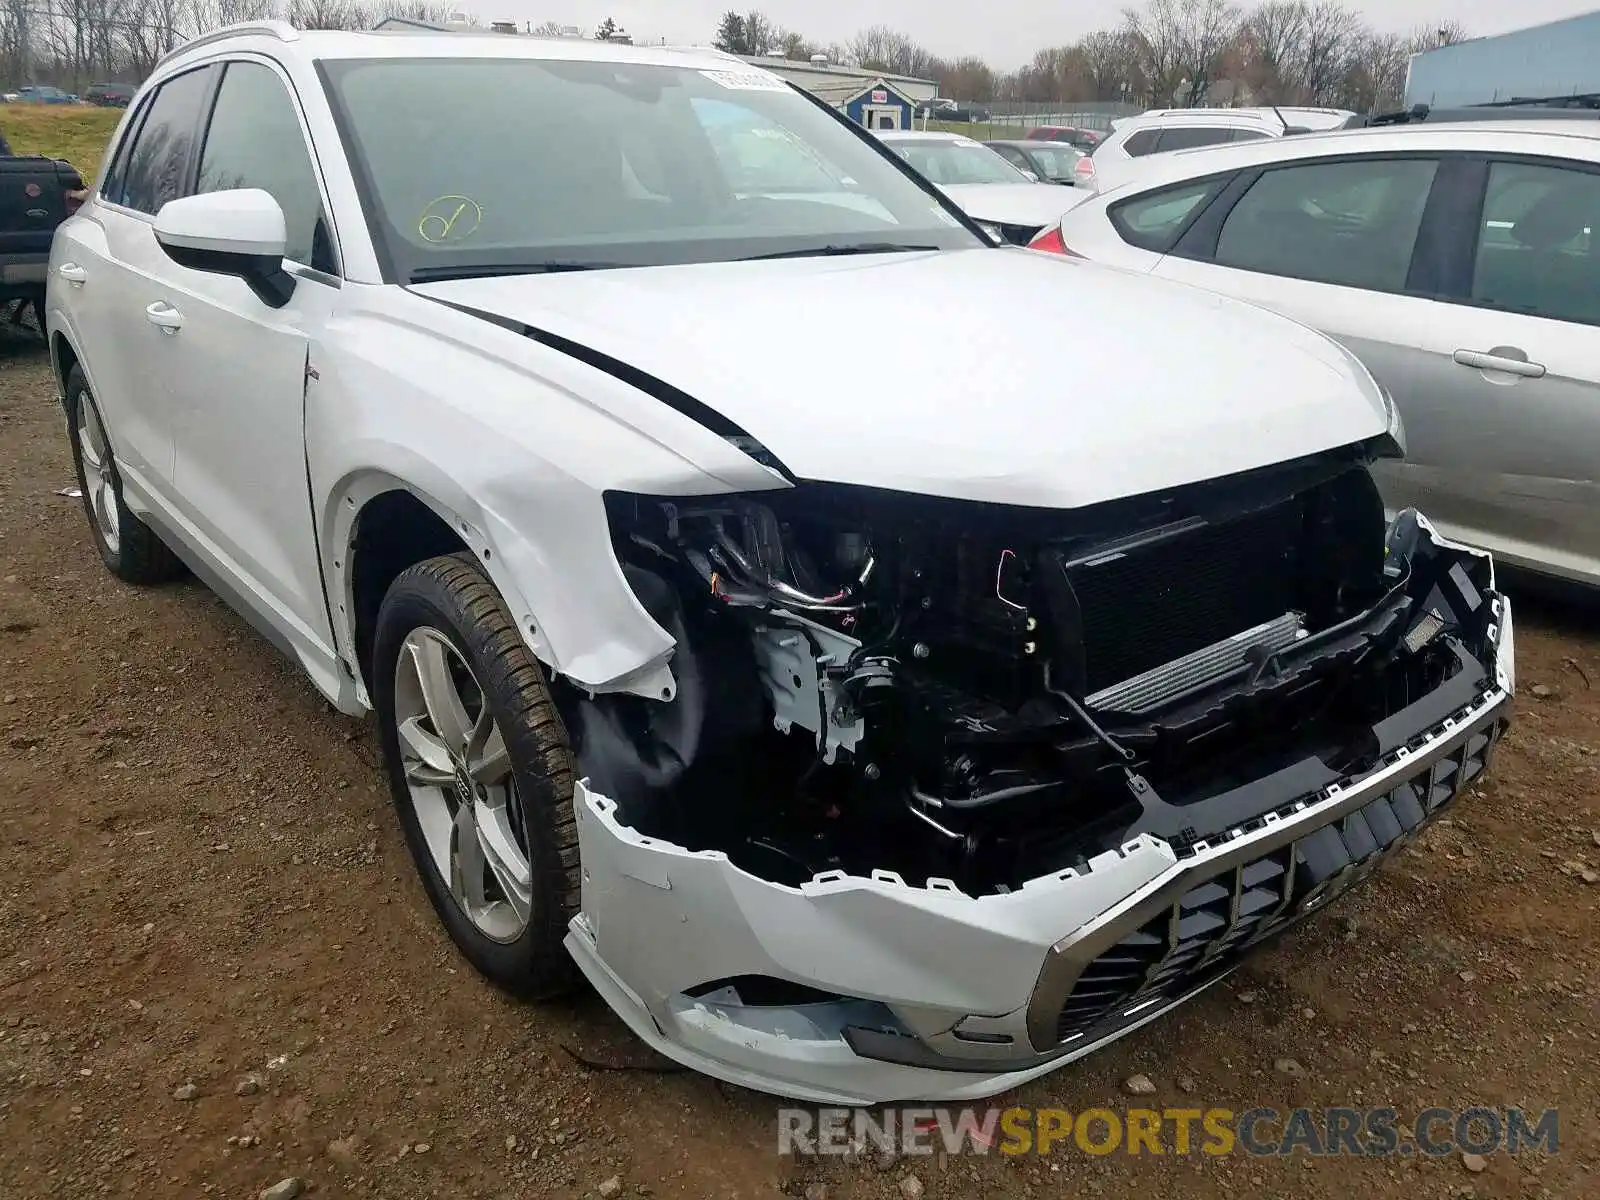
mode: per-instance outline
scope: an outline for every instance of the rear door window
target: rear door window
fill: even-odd
[[[120,204],[131,149],[137,139],[141,127],[151,108],[150,98],[147,98],[127,122],[126,131],[99,186],[101,199]]]
[[[1182,126],[1163,129],[1160,134],[1159,152],[1176,151],[1223,143],[1231,140],[1234,132],[1231,128]]]
[[[1383,158],[1293,165],[1266,171],[1237,202],[1221,227],[1215,258],[1218,265],[1369,290],[1397,292],[1404,290],[1424,210],[1438,166],[1437,159]]]

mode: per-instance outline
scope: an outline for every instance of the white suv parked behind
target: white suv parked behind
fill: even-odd
[[[1260,107],[1256,108],[1187,108],[1150,110],[1140,115],[1113,121],[1113,129],[1076,168],[1077,185],[1100,192],[1116,186],[1132,174],[1137,161],[1151,155],[1206,146],[1279,137],[1296,130],[1325,130],[1339,128],[1355,114],[1343,109],[1293,107]]]
[[[1352,354],[1292,321],[1193,289],[987,242],[972,222],[868,133],[769,73],[708,52],[470,34],[303,33],[272,23],[223,29],[164,58],[122,119],[95,194],[55,237],[46,321],[95,547],[119,579],[154,584],[186,563],[290,655],[342,713],[375,713],[395,812],[433,907],[464,955],[491,980],[527,995],[551,994],[579,969],[643,1040],[680,1061],[730,1081],[827,1104],[989,1096],[1043,1074],[1158,1016],[1232,970],[1251,949],[1361,879],[1480,775],[1507,717],[1512,681],[1511,616],[1488,557],[1441,540],[1414,511],[1386,523],[1369,466],[1400,448],[1392,406]],[[1063,375],[1061,330],[1102,350]],[[928,337],[927,313],[959,319],[961,337]]]

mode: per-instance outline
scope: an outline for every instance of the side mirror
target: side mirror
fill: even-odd
[[[1029,169],[1019,168],[1024,176],[1031,182],[1037,183],[1041,180],[1038,175]]]
[[[295,279],[282,268],[287,236],[285,217],[276,200],[263,189],[247,188],[205,193],[166,202],[157,214],[154,229],[156,240],[174,262],[191,269],[241,278],[263,303],[275,308],[285,305],[294,291]]]

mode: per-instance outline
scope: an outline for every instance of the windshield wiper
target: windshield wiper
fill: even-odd
[[[939,251],[942,247],[931,245],[888,243],[884,242],[853,245],[830,245],[760,254],[742,258],[736,261],[756,261],[813,256],[839,256],[903,252],[920,252]]]
[[[409,277],[411,283],[505,276],[572,272],[618,268],[624,264],[597,261],[557,260],[547,260],[528,263],[512,264],[505,263],[476,266],[465,265],[451,266],[425,266],[414,268]]]

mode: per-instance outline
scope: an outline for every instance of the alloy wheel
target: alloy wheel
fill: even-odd
[[[462,911],[481,934],[499,943],[516,942],[527,929],[532,905],[532,877],[524,814],[503,735],[462,652],[440,630],[419,626],[406,637],[396,663],[394,717],[410,801],[433,863]]]
[[[76,433],[84,469],[84,482],[91,511],[97,532],[111,555],[117,555],[120,548],[120,531],[112,454],[92,398],[87,391],[80,391],[76,398],[77,426]]]

